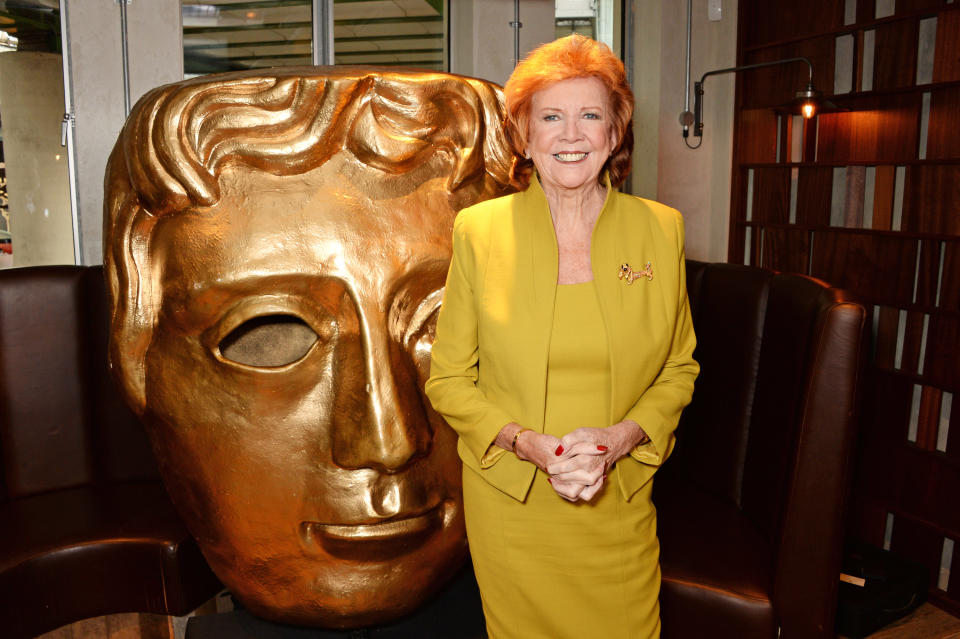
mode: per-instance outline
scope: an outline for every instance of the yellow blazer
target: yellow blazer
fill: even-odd
[[[524,501],[537,468],[492,444],[502,427],[512,421],[543,433],[548,359],[558,273],[558,249],[547,199],[535,177],[526,191],[479,203],[460,212],[454,224],[453,253],[432,351],[431,374],[425,390],[433,405],[459,435],[458,451],[463,463],[506,494]],[[652,440],[616,464],[617,482],[627,500],[648,481],[673,449],[675,429],[683,408],[689,403],[699,366],[692,356],[696,342],[686,293],[683,225],[680,213],[663,205],[617,192],[608,185],[607,196],[592,235],[591,256],[594,280],[609,345],[611,372],[611,414],[607,424],[583,424],[602,428],[628,418],[639,424]],[[642,277],[631,284],[618,277],[622,263],[641,271],[649,261],[653,279]]]

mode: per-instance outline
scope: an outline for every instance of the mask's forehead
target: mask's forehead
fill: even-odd
[[[425,182],[416,190],[399,196],[377,193],[376,182],[357,184],[341,178],[340,162],[332,161],[315,171],[299,176],[275,176],[243,168],[224,176],[223,196],[215,206],[188,210],[160,220],[151,247],[152,263],[163,272],[164,296],[184,304],[204,290],[233,283],[256,287],[256,282],[292,275],[336,278],[377,298],[386,298],[397,281],[429,264],[434,269],[444,270],[450,255],[452,221],[455,217],[440,179]]]

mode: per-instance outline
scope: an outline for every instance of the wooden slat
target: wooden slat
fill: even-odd
[[[906,314],[906,320],[904,328],[904,336],[902,348],[900,369],[906,372],[914,373],[918,373],[920,355],[924,314],[921,312],[911,311]]]
[[[740,11],[745,23],[740,25],[743,34],[742,39],[743,45],[749,47],[785,39],[839,28],[843,21],[843,3],[832,0],[811,0],[801,3],[794,0],[740,0],[744,3]]]
[[[929,306],[933,306],[936,300],[937,284],[940,268],[940,262],[941,242],[933,240],[921,240],[920,258],[918,266],[916,298],[917,303]]]
[[[960,340],[960,317],[938,314],[931,316],[928,333],[927,345],[924,374],[927,382],[955,393],[960,393]]]
[[[797,92],[805,89],[809,78],[809,67],[801,61],[787,64],[749,70],[739,73],[743,89],[743,106],[747,108],[776,106],[791,102],[795,97]],[[828,95],[833,94],[835,66],[835,36],[828,35],[813,39],[754,51],[747,55],[744,64],[781,60],[798,57],[805,57],[811,61],[814,69],[814,79],[817,89]]]
[[[948,311],[960,312],[960,241],[944,242],[943,265],[939,293],[939,308]]]
[[[918,18],[880,24],[876,28],[874,59],[874,79],[873,90],[880,90],[915,85],[918,41]]]
[[[918,425],[916,441],[916,446],[929,451],[936,450],[937,437],[940,414],[940,408],[942,397],[942,391],[936,387],[928,386],[923,386],[921,396],[918,419]]]
[[[777,122],[776,114],[769,109],[747,109],[739,112],[737,155],[741,164],[758,163],[773,163],[777,161],[776,152]]]
[[[960,157],[960,128],[957,121],[957,116],[960,112],[960,88],[956,87],[931,91],[926,154],[926,159],[930,160],[955,158]]]
[[[900,478],[893,504],[894,508],[938,527],[941,531],[951,535],[960,536],[960,508],[945,507],[944,497],[960,495],[960,469],[942,454],[921,449],[908,443],[888,450],[888,458],[891,462],[891,475]],[[940,546],[938,542],[936,564],[939,565]],[[897,524],[893,528],[896,535]]]
[[[764,235],[762,267],[779,271],[806,274],[808,270],[809,236],[807,231],[779,228],[773,229],[767,228]]]
[[[866,162],[889,163],[916,159],[917,155],[921,98],[920,94],[893,94],[880,96],[868,96],[850,99],[847,103],[852,111],[836,113],[826,113],[820,116],[819,131],[818,160],[829,162]]]
[[[875,362],[877,366],[889,369],[894,368],[895,364],[899,319],[899,309],[888,306],[878,306],[877,334],[875,336]]]
[[[960,217],[957,213],[957,208],[960,201],[960,165],[919,165],[907,167],[906,173],[902,228],[906,231],[960,235]]]
[[[780,223],[789,223],[790,175],[790,168],[764,168],[754,169],[752,219],[757,222]]]
[[[819,225],[825,226],[829,225],[830,219],[833,172],[832,167],[800,167],[798,173],[796,220],[798,224]]]
[[[916,241],[887,236],[870,236],[852,232],[822,231],[815,235],[811,274],[841,287],[867,295],[872,299],[882,300],[891,305],[904,305],[912,302],[917,248]]]
[[[896,0],[895,15],[909,14],[915,11],[921,11],[931,9],[937,9],[945,5],[946,0]]]
[[[885,165],[876,167],[875,174],[874,206],[872,224],[872,229],[888,230],[892,229],[892,216],[894,201],[896,166]]]
[[[944,82],[960,80],[960,11],[943,11],[938,16],[933,74],[933,82]]]
[[[947,440],[946,455],[956,466],[960,467],[960,393],[953,393],[953,399],[951,403],[951,414],[950,421],[948,425],[948,435]],[[958,553],[960,553],[960,546],[958,546]],[[960,575],[960,571],[954,574]]]

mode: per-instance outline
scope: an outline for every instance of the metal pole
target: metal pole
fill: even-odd
[[[77,182],[77,168],[74,139],[74,125],[75,121],[72,104],[72,88],[70,70],[70,63],[67,9],[67,0],[60,0],[60,15],[64,102],[64,118],[62,122],[62,146],[66,147],[65,152],[68,170],[68,179],[73,238],[74,265],[82,265],[83,261],[78,207]]]
[[[121,23],[121,47],[125,116],[128,116],[131,110],[130,73],[129,66],[128,28],[127,11],[127,6],[131,0],[118,0],[120,5]]]
[[[514,20],[508,24],[514,29],[514,67],[516,67],[520,59],[520,29],[523,25],[520,21],[520,0],[514,0]]]
[[[686,43],[685,86],[685,94],[684,111],[689,112],[689,100],[691,68],[691,54],[692,32],[692,0],[688,0],[687,5]]]
[[[333,16],[334,11],[333,0],[313,0],[312,7],[313,14],[312,27],[313,34],[312,61],[314,65],[334,65],[333,34],[333,27],[334,23]]]

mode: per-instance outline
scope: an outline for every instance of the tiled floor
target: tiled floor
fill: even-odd
[[[926,603],[906,617],[889,625],[873,634],[869,635],[869,639],[960,639],[960,620],[946,612],[930,604]]]

